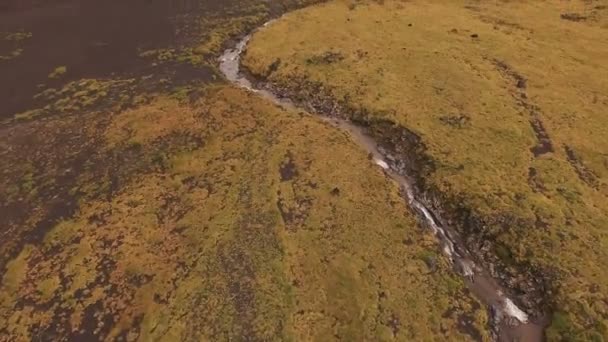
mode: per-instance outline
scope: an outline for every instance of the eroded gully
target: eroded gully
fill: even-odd
[[[499,341],[543,341],[543,324],[531,318],[514,303],[505,290],[483,267],[474,261],[456,232],[448,226],[443,224],[441,218],[429,209],[422,199],[418,198],[412,179],[402,172],[403,168],[399,168],[394,158],[380,147],[370,135],[366,133],[366,128],[357,125],[347,120],[331,117],[326,113],[316,113],[336,127],[349,133],[353,141],[371,155],[375,164],[384,170],[385,175],[397,183],[402,189],[403,196],[409,206],[433,233],[439,241],[443,252],[451,262],[455,271],[463,277],[466,284],[473,294],[488,307],[492,336]],[[252,81],[240,70],[240,58],[252,34],[241,39],[234,48],[227,49],[220,58],[220,69],[226,78],[234,84],[257,94],[288,110],[304,110],[295,105],[290,99],[278,96],[261,83]],[[270,24],[269,22],[256,31]]]

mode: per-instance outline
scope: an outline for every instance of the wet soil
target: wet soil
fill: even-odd
[[[151,49],[169,45],[174,36],[172,17],[187,9],[170,0],[100,1],[89,0],[79,1],[10,1],[0,8],[0,32],[24,32],[31,33],[31,37],[20,42],[20,47],[23,51],[19,57],[0,63],[0,74],[2,78],[0,85],[0,100],[3,104],[0,108],[0,119],[24,110],[31,107],[33,96],[40,92],[40,88],[56,87],[69,81],[84,78],[108,77],[120,73],[132,73],[142,66],[142,61],[138,54],[138,49]],[[62,77],[52,79],[47,76],[58,66],[65,66],[67,70]],[[2,40],[0,48],[7,49],[6,45],[15,43]]]

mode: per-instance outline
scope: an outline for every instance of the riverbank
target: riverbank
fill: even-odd
[[[429,203],[465,237],[466,244],[488,268],[519,296],[525,309],[536,314],[554,312],[548,338],[592,338],[605,335],[605,273],[600,269],[605,259],[603,223],[606,219],[605,167],[601,164],[602,137],[601,110],[607,99],[601,95],[606,88],[596,73],[605,73],[606,69],[594,63],[594,52],[605,47],[605,41],[592,38],[602,36],[604,19],[601,5],[587,22],[575,23],[560,17],[561,8],[542,3],[532,5],[512,4],[458,5],[386,2],[353,4],[338,1],[288,15],[253,37],[243,63],[256,76],[265,78],[291,98],[308,102],[326,112],[336,112],[335,108],[346,107],[349,119],[369,125],[374,136],[384,142],[387,151],[409,159],[402,166],[416,176],[418,185]],[[550,54],[555,48],[573,59],[575,54],[587,54],[587,58],[573,60]],[[593,49],[584,49],[585,39],[594,39]],[[563,74],[547,74],[546,69],[562,70]],[[563,115],[580,116],[581,120],[567,120]],[[443,19],[435,25],[425,24],[439,17]],[[581,134],[589,129],[598,131],[592,135]],[[583,92],[590,96],[586,102]]]
[[[472,259],[471,254],[453,228],[445,224],[437,210],[433,210],[420,195],[420,188],[415,183],[415,178],[410,176],[412,168],[404,167],[408,165],[422,165],[413,161],[421,156],[414,153],[416,138],[409,132],[403,129],[397,134],[409,142],[410,151],[398,154],[394,147],[381,146],[378,142],[397,135],[384,131],[378,136],[378,131],[374,132],[377,127],[359,119],[356,124],[349,120],[353,112],[329,97],[324,98],[317,92],[314,97],[306,98],[299,97],[298,93],[277,87],[263,79],[255,77],[241,66],[241,58],[251,37],[247,35],[232,48],[227,49],[220,59],[220,69],[228,80],[241,87],[288,110],[303,109],[329,120],[336,128],[348,133],[350,137],[388,177],[399,186],[403,198],[413,213],[418,215],[419,221],[433,233],[439,242],[439,248],[452,265],[453,271],[461,275],[469,290],[487,308],[487,314],[490,318],[488,327],[494,338],[499,341],[542,341],[546,320],[538,310],[534,312],[538,317],[531,321],[527,314],[515,305],[510,297],[496,281],[497,275],[492,275]],[[273,22],[268,22],[259,29],[263,29]],[[400,149],[405,146],[401,142]]]

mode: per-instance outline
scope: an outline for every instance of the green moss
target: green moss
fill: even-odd
[[[133,94],[136,79],[80,79],[80,80],[69,82],[60,89],[54,88],[49,88],[42,91],[34,96],[35,100],[45,103],[41,108],[32,109],[25,112],[16,114],[13,119],[25,121],[35,119],[42,116],[62,114],[68,114],[91,111],[97,109],[106,109],[111,108],[120,109],[129,105],[134,105],[143,103],[147,101],[147,97],[141,94],[137,95]],[[61,77],[68,69],[64,67],[57,67],[58,73],[53,72],[49,77]]]
[[[576,339],[574,333],[575,329],[567,314],[562,312],[555,312],[553,316],[551,323],[546,333],[549,340],[556,340],[560,338],[564,338],[570,340]]]
[[[253,29],[256,24],[261,24],[265,17],[265,13],[260,13],[262,14],[233,18],[226,20],[218,18],[203,18],[201,21],[201,30],[205,33],[199,43],[194,49],[193,52],[206,58],[209,58],[218,55],[224,47],[224,42],[233,37],[249,29]]]
[[[419,253],[417,257],[425,263],[429,268],[433,270],[436,268],[436,263],[437,265],[439,255],[438,255],[437,251],[433,250],[424,250]]]
[[[185,102],[185,101],[189,100],[190,96],[195,89],[194,87],[190,86],[181,86],[183,87],[178,87],[173,89],[171,96],[177,100],[181,102]]]
[[[43,112],[39,109],[35,109],[33,110],[28,110],[28,111],[16,114],[14,117],[17,120],[30,120],[35,118],[41,114]]]
[[[67,71],[67,67],[65,66],[57,66],[48,76],[48,78],[55,79],[64,76]]]
[[[18,31],[20,32],[4,32],[0,34],[1,35],[3,40],[17,42],[28,39],[32,37],[32,33],[30,32]]]
[[[24,49],[18,48],[10,52],[10,54],[6,55],[0,55],[0,61],[5,60],[5,61],[13,59],[18,57],[22,54],[23,50]]]

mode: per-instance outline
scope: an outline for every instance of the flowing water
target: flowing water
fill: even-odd
[[[418,214],[420,218],[439,240],[443,252],[453,264],[455,271],[462,275],[468,287],[474,295],[488,307],[491,319],[490,323],[498,341],[543,341],[543,326],[542,319],[533,320],[522,310],[505,294],[505,290],[479,265],[475,263],[456,232],[449,227],[443,225],[437,215],[430,210],[421,200],[416,197],[412,181],[407,175],[401,174],[395,163],[383,153],[373,138],[367,133],[365,128],[358,126],[347,120],[329,117],[327,113],[316,113],[339,129],[349,132],[351,139],[372,156],[374,163],[384,170],[385,175],[399,184],[403,191],[404,197],[411,209]],[[300,110],[290,99],[279,97],[271,91],[257,86],[256,82],[252,82],[240,69],[240,57],[250,39],[251,35],[247,35],[238,42],[234,48],[227,49],[220,59],[220,69],[227,79],[238,86],[258,94],[263,97],[288,110]],[[267,22],[261,29],[272,22]]]

